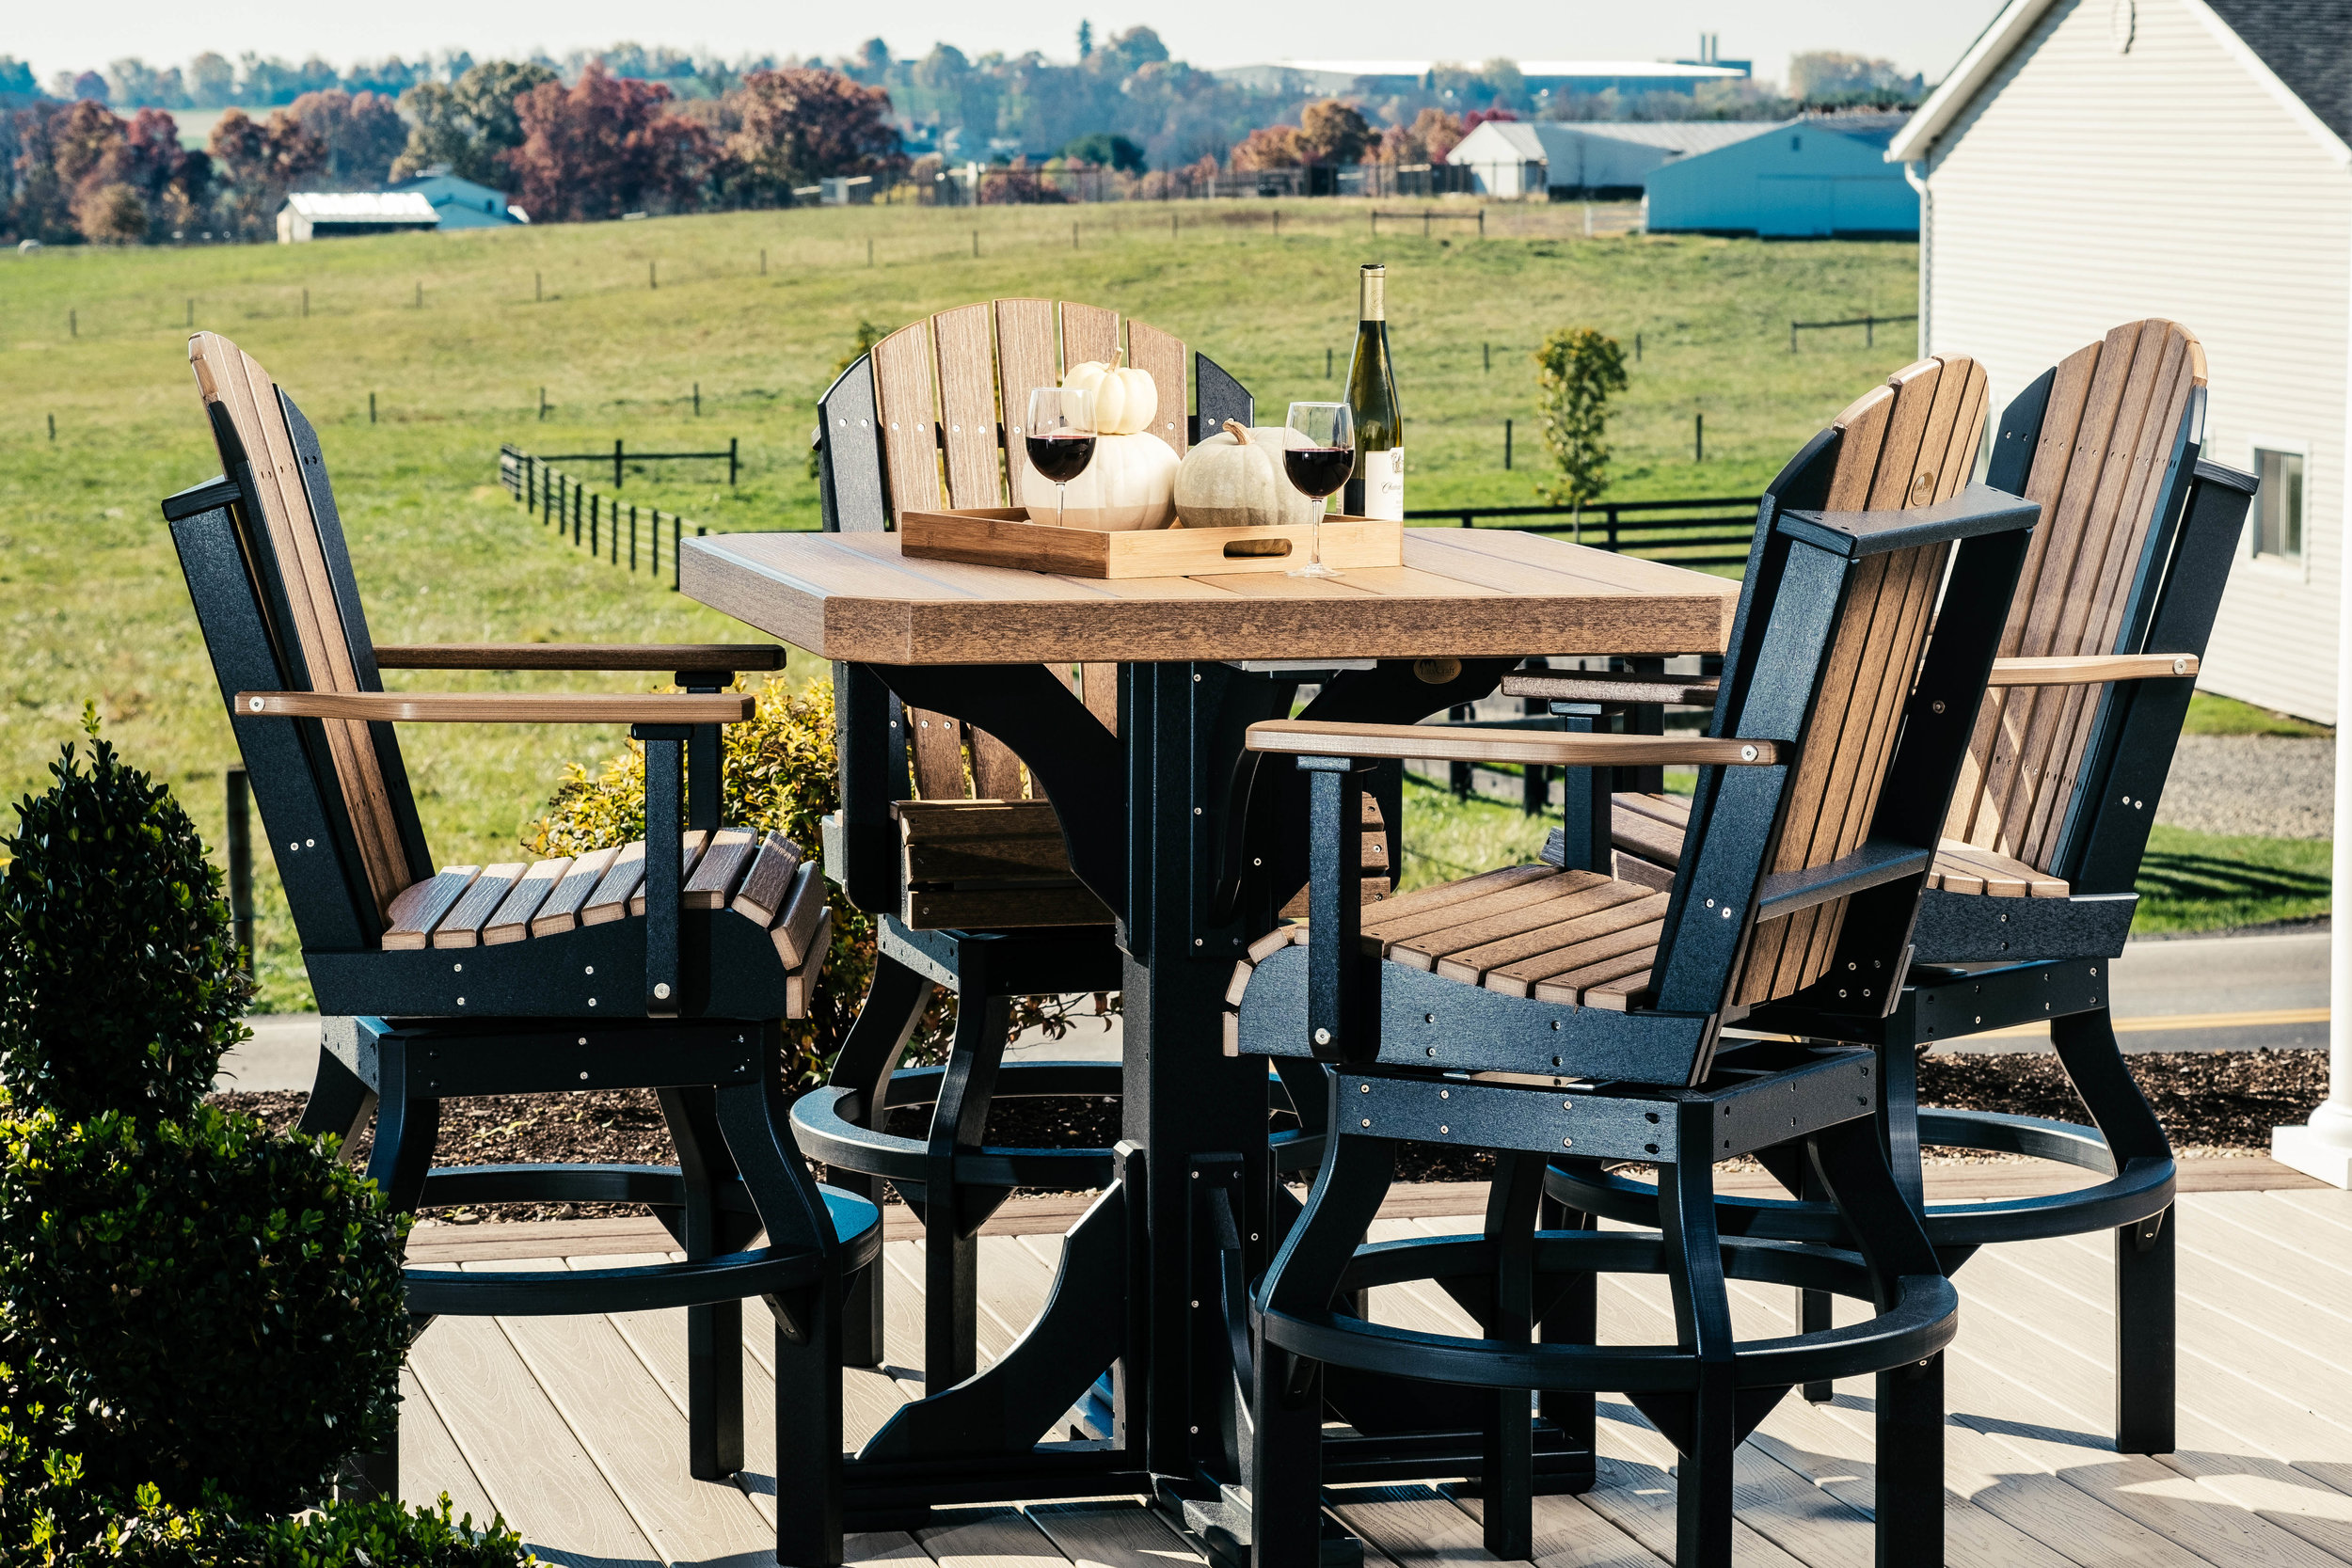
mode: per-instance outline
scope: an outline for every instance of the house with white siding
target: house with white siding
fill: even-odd
[[[2352,0],[2011,0],[1886,150],[1923,196],[1919,310],[1925,349],[1972,354],[1987,364],[1996,407],[2058,359],[2125,321],[2157,315],[2183,322],[2203,341],[2210,367],[2207,455],[2259,474],[2263,488],[2203,664],[2205,689],[2326,723],[2337,722],[2339,614],[2352,494],[2345,482],[2352,364]]]
[[[1488,121],[1475,127],[1445,156],[1447,165],[1470,167],[1475,190],[1495,197],[1602,200],[1640,198],[1655,172],[1679,159],[1703,153],[1778,129],[1773,123],[1754,121]]]

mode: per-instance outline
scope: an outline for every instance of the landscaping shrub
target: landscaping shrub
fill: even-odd
[[[755,719],[724,727],[725,787],[721,816],[727,825],[783,832],[813,857],[820,849],[820,818],[837,809],[834,696],[830,680],[816,681],[801,693],[792,693],[782,675],[773,675],[759,689]],[[644,763],[642,744],[633,741],[596,776],[572,763],[549,801],[547,814],[525,833],[524,847],[535,857],[575,855],[644,837]],[[840,1046],[871,983],[876,955],[875,924],[834,888],[830,895],[834,926],[832,948],[806,1018],[784,1022],[786,1043],[792,1058],[787,1082],[814,1084]],[[910,1060],[942,1060],[954,1025],[954,997],[938,995],[910,1047]],[[1070,1027],[1067,1006],[1057,997],[1015,999],[1012,1027],[1042,1026],[1055,1038]]]
[[[139,1499],[139,1509],[74,1562],[73,1568],[515,1568],[538,1561],[499,1517],[478,1530],[469,1515],[453,1519],[453,1506],[444,1493],[435,1507],[410,1508],[390,1500],[338,1503],[301,1517],[250,1522],[228,1513],[200,1511],[186,1514],[167,1508],[151,1492]]]
[[[91,742],[88,765],[71,743],[52,766],[53,788],[20,803],[17,829],[0,844],[9,862],[0,879],[0,1078],[23,1101],[49,1106],[69,1122],[110,1108],[179,1117],[208,1094],[222,1053],[247,1034],[241,1022],[251,990],[235,950],[219,880],[190,821],[165,787],[122,764],[87,709],[84,721]]]
[[[43,1110],[0,1127],[0,1294],[32,1361],[66,1394],[77,1419],[74,1437],[92,1483],[115,1496],[151,1481],[171,1504],[193,1507],[214,1487],[235,1504],[266,1514],[306,1506],[325,1495],[344,1457],[383,1448],[396,1433],[397,1376],[409,1337],[400,1258],[407,1219],[386,1211],[373,1183],[336,1160],[333,1140],[271,1136],[259,1121],[205,1105],[180,1121],[104,1112],[74,1124]]]

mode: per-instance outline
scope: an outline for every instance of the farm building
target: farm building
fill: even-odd
[[[442,230],[509,226],[531,221],[523,209],[510,205],[505,193],[437,168],[410,180],[395,182],[386,187],[388,193],[413,193],[424,197],[437,215],[437,227]]]
[[[2347,304],[2352,302],[2352,0],[2012,0],[1888,147],[1924,191],[1919,309],[1926,347],[1968,353],[1987,363],[1996,408],[2050,364],[2120,323],[2155,315],[2181,321],[2202,340],[2211,372],[2207,454],[2260,475],[2264,485],[2204,661],[2202,685],[2217,692],[2328,723],[2338,718],[2337,658],[2347,515]]]
[[[1920,199],[1899,169],[1885,162],[1885,148],[1906,117],[1898,113],[1818,116],[1772,127],[1768,132],[1676,160],[1654,170],[1646,191],[1646,226],[1651,232],[1699,232],[1772,237],[1916,236]]]
[[[1447,164],[1470,169],[1474,186],[1481,193],[1508,198],[1547,195],[1553,199],[1633,199],[1643,195],[1652,175],[1677,160],[1707,153],[1776,129],[1769,123],[1738,121],[1613,122],[1489,121],[1478,125],[1447,154]]]
[[[440,225],[439,215],[425,196],[415,192],[324,192],[291,194],[277,219],[279,243],[300,243],[325,238],[434,230]]]

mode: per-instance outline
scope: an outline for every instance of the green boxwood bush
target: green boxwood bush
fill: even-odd
[[[86,709],[91,746],[87,764],[71,744],[53,766],[54,787],[19,804],[17,830],[0,842],[8,861],[0,878],[0,1079],[24,1102],[47,1105],[69,1121],[109,1109],[184,1116],[210,1091],[221,1054],[247,1034],[242,1022],[251,986],[239,965],[219,880],[189,819],[164,786],[122,764]]]
[[[389,1443],[397,1428],[398,1371],[409,1339],[400,1259],[407,1220],[386,1211],[373,1185],[336,1159],[331,1140],[272,1136],[259,1121],[204,1105],[181,1121],[103,1113],[72,1124],[44,1110],[0,1126],[0,1293],[28,1355],[70,1400],[78,1449],[93,1484],[115,1493],[151,1481],[172,1505],[194,1506],[212,1489],[249,1511],[270,1514],[306,1506],[326,1494],[342,1459]]]

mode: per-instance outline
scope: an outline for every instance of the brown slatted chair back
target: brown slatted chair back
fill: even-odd
[[[1807,719],[1769,872],[1789,872],[1820,867],[1854,851],[1867,833],[1948,560],[1948,545],[1933,545],[1872,556],[1855,568],[1817,698]],[[1850,406],[1833,422],[1841,436],[1824,511],[1879,511],[1915,508],[1949,499],[1968,483],[1979,451],[1988,397],[1983,367],[1966,356],[1944,356],[1915,361]],[[1822,978],[1836,948],[1848,901],[1840,898],[1756,924],[1732,997],[1750,1006],[1790,995]]]
[[[2194,389],[2207,383],[2204,353],[2193,335],[2174,322],[2152,319],[2123,325],[2058,364],[2024,495],[2042,507],[1998,651],[2001,657],[2121,652],[2127,608],[2174,447]],[[1946,829],[1946,837],[2051,872],[2090,742],[2099,687],[1997,688],[1987,692]]]
[[[190,360],[220,443],[224,469],[234,478],[239,461],[249,464],[255,516],[247,521],[274,560],[251,562],[263,591],[289,681],[300,689],[346,693],[373,689],[373,657],[363,626],[353,628],[334,579],[344,571],[339,528],[332,536],[323,533],[285,404],[269,373],[231,341],[207,331],[191,338]],[[421,875],[412,867],[403,830],[405,786],[395,790],[368,724],[358,721],[321,721],[366,880],[380,917]],[[265,584],[272,576],[282,589],[282,604],[268,606]],[[222,438],[224,423],[242,453]]]
[[[1112,361],[1124,336],[1127,363],[1151,373],[1159,390],[1159,410],[1151,431],[1181,457],[1187,449],[1185,345],[1179,338],[1097,306],[1030,298],[1008,298],[964,306],[911,324],[874,344],[871,360],[893,523],[905,511],[1019,506],[1044,501],[1051,490],[1028,465],[1023,430],[1030,390],[1057,383],[1068,367],[1092,360]],[[915,789],[924,800],[1024,798],[1022,769],[1017,758],[996,738],[939,713],[908,709]],[[1056,670],[1107,728],[1117,729],[1116,667],[1090,664],[1079,672]]]

